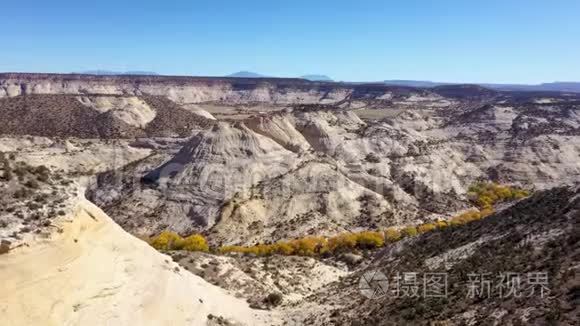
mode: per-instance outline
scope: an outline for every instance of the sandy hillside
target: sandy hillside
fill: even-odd
[[[146,244],[125,232],[97,207],[84,199],[76,206],[74,216],[61,221],[62,232],[56,232],[51,239],[37,240],[29,246],[16,249],[0,257],[0,325],[212,325],[222,323],[226,320],[235,325],[275,325],[266,312],[251,310],[247,303],[230,295],[223,290],[182,269],[168,257],[157,252]]]

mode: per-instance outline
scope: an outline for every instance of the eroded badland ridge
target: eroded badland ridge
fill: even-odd
[[[2,295],[0,305],[9,325],[81,323],[204,325],[232,324],[297,325],[436,325],[546,323],[574,324],[578,319],[578,182],[580,178],[580,94],[556,92],[501,92],[474,85],[447,85],[430,88],[306,81],[301,79],[66,75],[0,73],[0,189],[3,195],[0,217]],[[378,271],[390,277],[400,272],[447,273],[451,287],[445,298],[365,296],[360,287],[361,276]],[[547,273],[550,296],[525,300],[513,297],[464,298],[470,273]],[[163,256],[142,239],[172,256]],[[41,286],[47,295],[35,295]]]

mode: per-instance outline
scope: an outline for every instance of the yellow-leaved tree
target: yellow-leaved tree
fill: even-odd
[[[290,243],[294,250],[293,250],[295,254],[307,256],[311,256],[317,253],[325,246],[326,240],[321,237],[308,237],[294,240],[293,239]]]
[[[398,230],[394,228],[389,228],[385,230],[385,239],[386,241],[391,243],[399,241],[402,237],[401,232]]]
[[[183,244],[183,239],[177,233],[169,231],[162,231],[158,236],[151,238],[150,245],[159,250],[178,250],[182,248]]]
[[[436,229],[437,229],[437,225],[434,223],[427,223],[425,224],[419,225],[417,228],[418,233],[422,234],[425,233],[433,231]]]
[[[356,239],[357,247],[364,249],[370,249],[382,247],[384,244],[384,239],[383,235],[379,232],[368,231],[364,231],[356,234]]]
[[[412,237],[417,235],[418,233],[417,228],[413,226],[408,226],[410,227],[405,227],[401,232],[402,236],[405,237]]]
[[[357,241],[356,236],[351,233],[344,233],[334,237],[331,237],[326,245],[323,249],[324,253],[328,252],[332,253],[339,252],[349,251],[356,247]]]
[[[209,247],[206,240],[202,235],[198,234],[193,234],[183,239],[182,249],[184,250],[191,251],[200,251],[205,252],[209,251]]]

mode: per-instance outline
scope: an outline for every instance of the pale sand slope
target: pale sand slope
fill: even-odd
[[[74,219],[62,222],[63,233],[57,233],[49,240],[40,240],[27,247],[22,247],[0,256],[0,325],[116,325],[211,325],[207,315],[222,316],[236,324],[251,325],[269,325],[276,324],[267,312],[251,310],[247,303],[231,296],[223,290],[180,268],[168,257],[157,252],[147,244],[126,233],[98,208],[83,198],[75,209]]]

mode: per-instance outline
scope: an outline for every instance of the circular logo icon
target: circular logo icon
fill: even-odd
[[[376,299],[382,297],[386,295],[388,291],[389,285],[387,277],[379,271],[369,271],[362,275],[359,281],[359,289],[361,294],[366,297],[370,299]]]

